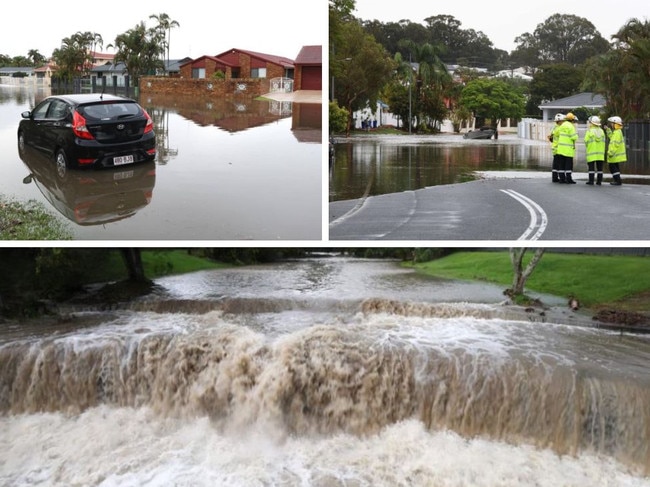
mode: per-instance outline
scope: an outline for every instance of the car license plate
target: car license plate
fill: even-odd
[[[113,180],[115,181],[128,179],[133,177],[134,175],[134,171],[122,171],[115,173],[113,176]]]
[[[114,165],[120,165],[129,164],[134,162],[133,156],[131,155],[126,155],[128,156],[124,156],[114,157],[113,160]]]

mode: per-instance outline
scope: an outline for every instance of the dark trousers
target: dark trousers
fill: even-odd
[[[616,184],[620,185],[621,183],[621,179],[619,163],[608,163],[610,173],[612,174],[614,181],[614,182],[610,184]]]
[[[555,182],[559,182],[560,163],[561,156],[555,154],[553,155],[552,170],[552,181]]]
[[[596,184],[600,185],[602,183],[603,175],[603,167],[604,161],[593,161],[588,163],[588,180],[587,184],[594,184],[594,179],[596,176]]]
[[[559,182],[564,183],[569,183],[573,184],[574,182],[572,178],[573,162],[573,158],[568,156],[558,155],[559,163],[558,172]]]

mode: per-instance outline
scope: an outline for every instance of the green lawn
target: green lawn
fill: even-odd
[[[623,300],[632,299],[650,291],[650,258],[631,256],[588,255],[556,253],[547,250],[537,267],[527,282],[527,289],[542,293],[568,297],[575,296],[584,305],[589,307],[608,304]],[[500,252],[479,251],[477,252],[458,252],[444,258],[428,262],[415,264],[415,268],[427,274],[444,277],[469,280],[481,280],[502,285],[505,289],[511,286],[513,274],[508,252]],[[529,251],[527,257],[531,256],[533,252]]]

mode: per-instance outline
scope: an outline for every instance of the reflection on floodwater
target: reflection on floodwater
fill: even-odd
[[[169,114],[174,113],[194,123],[200,127],[214,127],[231,134],[275,123],[290,116],[292,120],[291,130],[298,142],[309,143],[322,143],[322,105],[242,97],[222,99],[169,95],[149,95],[141,97],[139,101],[154,120],[154,129],[157,136],[158,162],[165,163],[179,154],[176,148],[170,147],[168,139]]]
[[[231,100],[139,94],[138,101],[151,115],[155,125],[157,157],[151,165],[135,165],[102,171],[65,171],[65,175],[57,174],[53,161],[39,153],[18,154],[16,129],[22,112],[32,108],[45,97],[55,93],[50,89],[0,87],[0,149],[4,155],[3,177],[0,181],[0,194],[9,195],[20,201],[35,200],[56,207],[59,218],[76,222],[72,238],[95,240],[320,240],[322,233],[322,108],[320,104],[235,97]],[[152,198],[154,183],[156,195]]]
[[[68,219],[80,225],[99,225],[117,221],[130,217],[151,202],[155,181],[155,163],[151,161],[117,169],[83,170],[61,169],[45,155],[29,147],[19,154],[30,173],[23,179],[23,183],[28,184],[34,183],[49,203]]]
[[[468,140],[457,134],[442,134],[433,136],[386,136],[380,135],[353,137],[348,139],[339,139],[334,145],[334,154],[330,172],[330,202],[358,198],[364,195],[378,195],[420,189],[431,186],[459,183],[476,179],[476,171],[534,171],[549,172],[549,181],[552,164],[551,145],[545,142],[520,139],[515,135],[501,135],[498,140]],[[621,164],[622,175],[628,183],[648,184],[648,179],[634,179],[633,175],[650,176],[650,151],[628,150],[628,162]],[[578,143],[574,168],[575,173],[587,172],[584,143]]]

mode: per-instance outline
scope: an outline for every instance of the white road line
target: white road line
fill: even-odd
[[[548,224],[548,219],[546,214],[542,208],[535,202],[529,198],[513,190],[507,189],[509,190],[500,190],[518,201],[527,208],[531,216],[531,220],[529,225],[525,232],[517,240],[529,240],[531,241],[538,240],[544,232]],[[535,232],[531,237],[530,235],[535,231]]]

